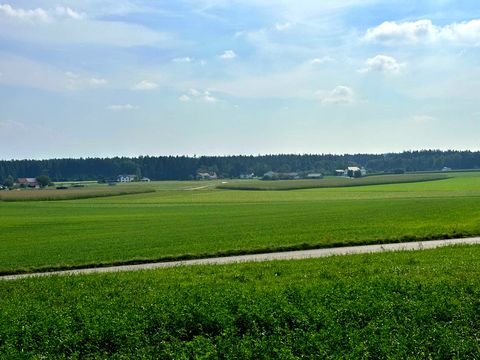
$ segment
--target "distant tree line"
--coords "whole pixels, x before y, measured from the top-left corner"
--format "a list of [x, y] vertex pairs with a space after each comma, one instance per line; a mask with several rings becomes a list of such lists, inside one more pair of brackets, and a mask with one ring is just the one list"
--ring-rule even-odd
[[125, 157], [33, 160], [12, 160], [0, 161], [0, 181], [21, 177], [36, 177], [42, 175], [47, 175], [54, 181], [107, 180], [115, 179], [120, 174], [131, 174], [148, 177], [153, 180], [182, 180], [195, 179], [197, 172], [214, 172], [221, 178], [233, 178], [238, 177], [242, 174], [253, 174], [260, 176], [269, 171], [283, 172], [304, 171], [319, 172], [327, 175], [334, 174], [336, 169], [344, 169], [348, 166], [354, 166], [365, 167], [369, 173], [382, 172], [427, 171], [440, 170], [444, 167], [455, 169], [475, 169], [480, 168], [480, 152], [425, 150], [398, 153], [378, 154], [347, 154], [343, 155], [325, 154], [284, 155], [234, 156], [206, 156], [198, 157], [176, 156], [143, 156], [132, 158]]

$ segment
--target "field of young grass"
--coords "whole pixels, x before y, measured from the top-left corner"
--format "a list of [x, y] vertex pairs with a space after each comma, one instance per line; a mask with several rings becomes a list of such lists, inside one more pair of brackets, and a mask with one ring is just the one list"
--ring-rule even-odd
[[214, 189], [219, 182], [162, 182], [147, 184], [157, 192], [110, 197], [59, 201], [0, 202], [0, 273], [9, 273], [186, 258], [321, 247], [480, 235], [480, 173], [450, 174], [452, 178], [439, 181], [340, 188], [308, 189], [289, 191], [255, 191]]
[[447, 175], [439, 173], [431, 173], [429, 174], [412, 174], [390, 175], [380, 175], [357, 178], [335, 177], [327, 177], [322, 179], [282, 180], [240, 180], [229, 181], [226, 183], [216, 186], [221, 189], [242, 190], [288, 190], [318, 188], [347, 187], [385, 184], [419, 182], [448, 179]]
[[173, 359], [200, 358], [255, 359], [332, 358], [355, 359], [367, 358], [382, 359], [477, 359], [480, 348], [480, 246], [463, 246], [423, 251], [361, 255], [297, 261], [283, 261], [248, 264], [184, 267], [142, 272], [26, 279], [13, 281], [0, 281], [0, 358], [10, 359], [25, 358], [45, 359], [58, 358], [150, 358]]
[[14, 202], [15, 201], [44, 201], [67, 200], [88, 198], [105, 197], [132, 194], [147, 193], [155, 191], [153, 188], [143, 185], [129, 184], [122, 184], [117, 186], [113, 186], [93, 184], [89, 184], [82, 188], [70, 187], [66, 189], [56, 189], [55, 187], [43, 189], [21, 189], [9, 191], [0, 191], [0, 201]]

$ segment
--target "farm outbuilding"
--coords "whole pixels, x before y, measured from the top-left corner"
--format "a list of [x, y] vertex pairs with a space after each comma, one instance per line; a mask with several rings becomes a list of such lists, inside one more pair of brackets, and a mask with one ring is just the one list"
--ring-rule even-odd
[[132, 182], [137, 180], [137, 176], [135, 175], [119, 175], [117, 178], [117, 182]]
[[39, 184], [36, 178], [19, 178], [16, 180], [16, 184], [20, 186], [27, 187], [31, 187], [35, 188], [35, 187], [39, 186]]
[[362, 167], [363, 168], [361, 168], [357, 166], [350, 166], [352, 167], [347, 167], [347, 169], [345, 171], [346, 176], [351, 177], [361, 177], [366, 175], [366, 169]]
[[197, 179], [202, 180], [213, 180], [218, 178], [216, 173], [215, 172], [211, 173], [205, 172], [201, 172], [197, 173]]

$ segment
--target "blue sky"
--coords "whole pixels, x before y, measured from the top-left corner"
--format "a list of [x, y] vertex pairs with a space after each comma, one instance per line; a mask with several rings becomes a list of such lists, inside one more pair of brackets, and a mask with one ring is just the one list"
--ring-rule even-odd
[[31, 158], [192, 154], [203, 155], [284, 153], [378, 153], [416, 149], [479, 149], [480, 117], [480, 3], [476, 1], [403, 1], [347, 0], [341, 1], [205, 0], [155, 1], [100, 0], [66, 1], [38, 0], [0, 1], [0, 159]]

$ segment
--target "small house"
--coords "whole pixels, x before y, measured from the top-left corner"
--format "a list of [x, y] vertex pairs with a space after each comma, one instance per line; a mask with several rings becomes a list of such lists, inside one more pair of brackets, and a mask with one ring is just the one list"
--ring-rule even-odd
[[346, 171], [342, 169], [338, 169], [336, 170], [335, 171], [335, 175], [338, 176], [346, 176]]
[[117, 178], [117, 182], [127, 183], [128, 182], [132, 182], [137, 180], [137, 176], [135, 175], [119, 175]]
[[362, 177], [366, 175], [366, 169], [362, 167], [363, 168], [361, 168], [357, 166], [353, 166], [351, 167], [347, 167], [346, 171], [345, 169], [346, 176], [351, 177]]
[[205, 172], [201, 172], [197, 173], [197, 179], [202, 180], [213, 180], [218, 178], [216, 173], [215, 172], [211, 173]]
[[38, 181], [35, 179], [37, 178], [18, 178], [15, 183], [21, 187], [28, 187], [35, 188], [39, 186]]
[[322, 179], [323, 177], [324, 176], [320, 173], [310, 173], [306, 175], [306, 178], [309, 179]]

